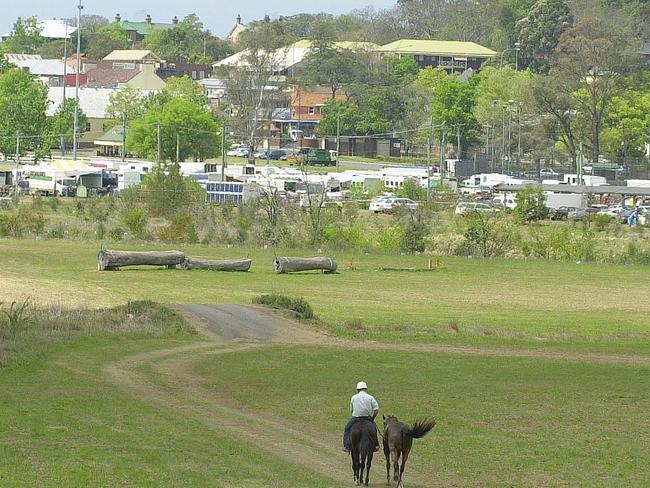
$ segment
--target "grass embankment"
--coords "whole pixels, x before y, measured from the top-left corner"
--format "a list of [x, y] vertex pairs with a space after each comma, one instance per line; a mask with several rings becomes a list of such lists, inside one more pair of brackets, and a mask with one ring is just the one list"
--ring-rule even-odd
[[[643, 486], [650, 477], [650, 448], [646, 440], [650, 435], [646, 409], [650, 401], [650, 376], [648, 368], [588, 362], [511, 358], [472, 357], [439, 353], [358, 350], [302, 346], [284, 347], [277, 346], [252, 353], [238, 352], [216, 356], [200, 363], [194, 372], [203, 377], [206, 390], [220, 392], [246, 410], [271, 413], [276, 417], [290, 419], [299, 428], [309, 433], [315, 428], [333, 436], [340, 436], [352, 387], [360, 377], [367, 381], [385, 413], [393, 414], [408, 422], [423, 416], [435, 415], [439, 422], [430, 435], [422, 440], [416, 440], [410, 461], [411, 469], [429, 475], [433, 486]], [[384, 479], [382, 456], [375, 463], [372, 476], [375, 481]]]
[[[137, 269], [101, 273], [96, 270], [96, 244], [83, 242], [0, 240], [0, 296], [17, 299], [32, 295], [40, 302], [68, 306], [109, 306], [133, 300], [154, 298], [162, 303], [235, 303], [250, 304], [253, 297], [270, 292], [307, 299], [327, 330], [351, 338], [397, 342], [439, 342], [567, 348], [597, 351], [649, 352], [650, 329], [647, 269], [643, 267], [564, 262], [443, 258], [444, 268], [428, 272], [377, 271], [381, 267], [426, 267], [428, 258], [423, 256], [353, 255], [347, 253], [336, 255], [341, 273], [334, 275], [313, 274], [275, 275], [272, 271], [273, 250], [181, 246], [189, 255], [215, 257], [252, 257], [253, 265], [249, 273], [221, 273], [177, 270]], [[277, 254], [310, 254], [306, 251], [278, 251]], [[164, 249], [172, 246], [148, 245], [139, 249]], [[138, 249], [135, 245], [119, 244], [116, 248]], [[356, 272], [348, 269], [353, 262]]]

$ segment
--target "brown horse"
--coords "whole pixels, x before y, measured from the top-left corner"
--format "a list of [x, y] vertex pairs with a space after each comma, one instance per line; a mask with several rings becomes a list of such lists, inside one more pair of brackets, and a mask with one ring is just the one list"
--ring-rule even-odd
[[[370, 469], [375, 448], [377, 444], [377, 428], [374, 422], [365, 418], [360, 418], [354, 423], [350, 432], [350, 452], [352, 460], [352, 467], [355, 481], [357, 485], [363, 484], [368, 487]], [[365, 470], [365, 482], [364, 479], [364, 468]]]
[[[387, 482], [390, 483], [390, 471], [391, 459], [393, 466], [393, 480], [397, 482], [397, 488], [402, 488], [402, 478], [405, 467], [412, 445], [413, 439], [422, 438], [436, 425], [436, 419], [427, 419], [419, 420], [414, 423], [412, 428], [400, 421], [394, 416], [383, 416], [384, 423], [383, 440], [383, 447], [386, 460], [387, 478]], [[401, 456], [401, 468], [398, 464]]]

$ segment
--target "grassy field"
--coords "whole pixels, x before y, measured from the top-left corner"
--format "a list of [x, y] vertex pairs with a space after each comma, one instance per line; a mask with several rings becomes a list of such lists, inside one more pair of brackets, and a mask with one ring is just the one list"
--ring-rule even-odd
[[[430, 414], [440, 421], [431, 435], [415, 444], [406, 486], [646, 486], [650, 474], [647, 409], [650, 402], [649, 348], [650, 328], [647, 268], [539, 261], [444, 259], [439, 270], [423, 272], [378, 271], [379, 267], [425, 267], [428, 259], [422, 256], [338, 255], [340, 274], [273, 275], [271, 266], [274, 250], [192, 247], [182, 249], [192, 256], [254, 258], [250, 274], [146, 269], [99, 273], [96, 269], [97, 245], [88, 242], [0, 240], [0, 302], [30, 296], [38, 305], [54, 305], [43, 328], [29, 328], [20, 342], [0, 335], [0, 353], [8, 344], [10, 363], [0, 368], [0, 486], [115, 486], [332, 487], [349, 485], [349, 467], [338, 446], [352, 384], [363, 377], [380, 400], [382, 410], [408, 421]], [[164, 303], [250, 303], [254, 296], [272, 292], [307, 298], [320, 320], [301, 324], [306, 329], [322, 328], [348, 339], [389, 343], [383, 350], [325, 345], [221, 346], [176, 323], [178, 316], [168, 313], [132, 317], [132, 305], [106, 311], [97, 308], [148, 298]], [[414, 350], [408, 342], [450, 346], [447, 352]], [[385, 486], [381, 456], [373, 468], [374, 486]], [[474, 347], [479, 354], [453, 353], [453, 346]], [[637, 354], [638, 363], [617, 360], [616, 354]], [[263, 430], [258, 439], [239, 426]], [[593, 358], [592, 352], [609, 352], [609, 359]], [[403, 350], [391, 350], [391, 343], [401, 343]], [[527, 349], [533, 356], [516, 357]], [[83, 307], [69, 313], [65, 307]]]
[[[311, 273], [278, 276], [272, 273], [273, 250], [195, 247], [183, 248], [189, 255], [215, 257], [251, 257], [254, 261], [251, 273], [218, 273], [199, 271], [136, 269], [101, 273], [96, 270], [97, 244], [71, 241], [0, 240], [0, 295], [7, 299], [33, 296], [37, 301], [72, 306], [107, 306], [135, 299], [154, 299], [163, 303], [250, 303], [256, 295], [272, 292], [305, 297], [328, 330], [346, 337], [397, 342], [434, 342], [496, 344], [525, 344], [530, 347], [550, 347], [612, 351], [649, 352], [650, 324], [647, 269], [642, 267], [548, 261], [486, 260], [458, 258], [443, 258], [443, 268], [428, 272], [379, 271], [380, 266], [403, 267], [426, 267], [428, 258], [419, 256], [335, 255], [341, 273], [334, 275]], [[277, 250], [280, 255], [296, 252]], [[163, 247], [148, 244], [147, 249]], [[356, 272], [348, 269], [353, 262]]]
[[[408, 422], [423, 416], [437, 416], [439, 423], [430, 436], [415, 442], [411, 464], [428, 473], [438, 486], [645, 486], [650, 476], [650, 446], [646, 441], [650, 436], [646, 410], [650, 402], [650, 376], [648, 369], [597, 363], [513, 358], [478, 358], [426, 352], [368, 351], [302, 346], [269, 348], [255, 353], [232, 353], [205, 360], [194, 370], [203, 378], [205, 389], [222, 392], [244, 408], [291, 419], [307, 433], [313, 425], [334, 436], [339, 435], [345, 419], [344, 407], [358, 378], [366, 379], [380, 403], [382, 410]], [[383, 466], [380, 460], [374, 479], [382, 478]]]

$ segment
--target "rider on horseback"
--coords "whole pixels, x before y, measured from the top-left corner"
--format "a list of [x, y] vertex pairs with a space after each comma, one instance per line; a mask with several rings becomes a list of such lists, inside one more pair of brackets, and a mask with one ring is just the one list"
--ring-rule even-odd
[[[362, 419], [373, 422], [379, 411], [379, 405], [375, 398], [367, 392], [367, 384], [363, 381], [359, 381], [356, 386], [357, 394], [353, 395], [350, 402], [351, 417], [345, 427], [343, 439], [343, 445], [346, 452], [350, 452], [350, 432], [354, 423]], [[375, 427], [375, 434], [374, 438], [375, 444], [375, 451], [379, 450], [379, 445]]]

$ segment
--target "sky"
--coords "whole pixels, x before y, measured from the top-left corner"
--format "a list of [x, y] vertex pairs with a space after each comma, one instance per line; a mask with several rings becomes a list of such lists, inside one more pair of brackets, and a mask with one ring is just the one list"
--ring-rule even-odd
[[[142, 21], [149, 12], [155, 22], [170, 22], [175, 15], [180, 19], [191, 13], [196, 13], [207, 28], [220, 37], [225, 36], [233, 25], [238, 14], [241, 14], [244, 23], [251, 20], [262, 19], [266, 13], [273, 18], [283, 15], [290, 15], [303, 12], [314, 13], [324, 11], [335, 14], [346, 13], [353, 9], [372, 4], [376, 9], [395, 5], [396, 0], [327, 0], [319, 2], [304, 2], [281, 0], [250, 0], [246, 1], [198, 0], [83, 0], [85, 14], [98, 14], [113, 20], [116, 13], [120, 13], [123, 19]], [[9, 33], [16, 18], [35, 16], [40, 19], [49, 18], [68, 18], [76, 16], [78, 0], [0, 0], [0, 33]]]

